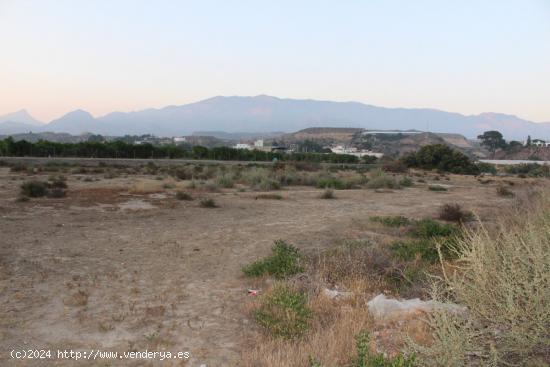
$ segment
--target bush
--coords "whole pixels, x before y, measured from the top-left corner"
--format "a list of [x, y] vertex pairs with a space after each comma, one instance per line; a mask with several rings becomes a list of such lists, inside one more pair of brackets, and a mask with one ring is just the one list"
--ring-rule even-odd
[[533, 177], [550, 177], [550, 167], [547, 165], [542, 165], [535, 163], [529, 163], [527, 164], [511, 165], [505, 167], [505, 172], [512, 174], [518, 174], [519, 177], [524, 177], [528, 176]]
[[333, 199], [335, 198], [334, 191], [331, 189], [326, 189], [320, 196], [321, 199]]
[[407, 177], [404, 177], [399, 181], [399, 185], [403, 187], [412, 187], [414, 184], [413, 180], [411, 178]]
[[182, 200], [189, 201], [193, 200], [193, 198], [189, 193], [181, 191], [177, 191], [175, 196], [177, 200]]
[[16, 163], [10, 167], [10, 171], [13, 172], [24, 172], [32, 170], [30, 167], [23, 163]]
[[456, 240], [461, 234], [460, 228], [452, 224], [442, 224], [431, 219], [424, 219], [415, 223], [409, 234], [415, 240], [398, 241], [390, 247], [395, 256], [403, 260], [413, 260], [418, 256], [422, 259], [432, 263], [437, 261], [439, 258], [438, 246], [445, 259], [451, 259], [456, 257], [455, 246]]
[[47, 195], [48, 191], [48, 185], [46, 182], [38, 181], [28, 181], [30, 182], [26, 182], [21, 185], [21, 195], [29, 197], [42, 197]]
[[515, 195], [511, 190], [503, 186], [498, 186], [496, 189], [497, 194], [498, 196], [507, 197], [514, 197]]
[[245, 275], [249, 277], [259, 277], [263, 275], [271, 275], [278, 279], [282, 279], [301, 272], [304, 270], [300, 263], [300, 257], [299, 250], [293, 246], [288, 244], [281, 240], [277, 240], [272, 248], [272, 254], [264, 258], [244, 267], [242, 270]]
[[463, 210], [459, 204], [455, 203], [453, 204], [444, 204], [439, 210], [439, 219], [447, 221], [458, 222], [465, 222], [470, 220], [473, 218], [473, 214], [469, 211]]
[[475, 164], [478, 168], [480, 173], [488, 173], [494, 175], [498, 174], [497, 173], [497, 170], [495, 165], [488, 163], [479, 162]]
[[291, 339], [302, 336], [307, 330], [312, 313], [308, 307], [306, 295], [293, 289], [286, 285], [277, 284], [272, 291], [264, 296], [259, 307], [254, 313], [254, 318], [259, 325], [272, 336]]
[[439, 259], [438, 246], [441, 246], [441, 251], [445, 259], [451, 259], [455, 258], [454, 251], [455, 242], [453, 238], [432, 239], [426, 238], [421, 238], [423, 239], [398, 241], [391, 245], [391, 250], [396, 257], [400, 259], [409, 261], [414, 260], [418, 257], [428, 262], [433, 263], [437, 262]]
[[410, 356], [406, 357], [400, 354], [392, 358], [387, 357], [381, 353], [371, 353], [370, 348], [370, 340], [368, 331], [364, 331], [358, 335], [356, 340], [357, 356], [351, 365], [351, 367], [412, 367], [417, 366], [415, 362], [416, 358], [414, 354]]
[[254, 189], [260, 191], [264, 191], [279, 190], [281, 187], [280, 183], [274, 179], [266, 178], [267, 179], [263, 179], [259, 182], [253, 186]]
[[411, 222], [409, 219], [403, 216], [387, 216], [383, 217], [379, 216], [374, 216], [369, 218], [372, 221], [381, 223], [386, 226], [391, 227], [397, 227], [406, 226], [410, 224]]
[[417, 238], [424, 238], [443, 237], [454, 236], [460, 234], [460, 228], [455, 225], [451, 224], [442, 224], [432, 219], [427, 218], [416, 222], [410, 232], [410, 235]]
[[256, 200], [260, 199], [273, 200], [281, 200], [283, 199], [282, 195], [278, 194], [260, 194], [255, 197]]
[[383, 188], [396, 189], [400, 188], [394, 177], [389, 176], [383, 171], [378, 169], [371, 172], [369, 181], [367, 182], [366, 187], [372, 189], [378, 189]]
[[334, 189], [339, 190], [350, 189], [352, 186], [351, 182], [346, 182], [338, 178], [330, 177], [326, 177], [324, 178], [320, 178], [317, 182], [317, 188]]
[[225, 174], [225, 175], [219, 176], [216, 181], [217, 185], [224, 188], [233, 188], [234, 186], [234, 181], [232, 176]]
[[431, 366], [485, 365], [500, 366], [520, 365], [531, 366], [545, 366], [550, 348], [550, 337], [549, 333], [550, 317], [548, 310], [550, 303], [550, 236], [550, 203], [548, 192], [536, 197], [537, 202], [511, 218], [503, 218], [489, 229], [482, 226], [477, 230], [467, 232], [458, 242], [460, 268], [443, 269], [446, 276], [441, 279], [441, 283], [434, 283], [434, 300], [462, 304], [468, 311], [468, 318], [442, 311], [434, 313], [429, 323], [434, 330], [431, 346], [415, 347], [424, 365]]
[[214, 200], [215, 199], [209, 198], [204, 198], [200, 200], [199, 205], [204, 208], [216, 208], [217, 206], [217, 205]]
[[438, 185], [431, 185], [427, 188], [431, 191], [440, 192], [448, 191], [448, 189], [446, 187]]
[[424, 146], [417, 151], [404, 156], [401, 160], [407, 167], [414, 167], [431, 170], [436, 169], [442, 172], [449, 172], [459, 174], [479, 174], [479, 168], [465, 155], [459, 151], [442, 144], [437, 144], [433, 145], [428, 145]]

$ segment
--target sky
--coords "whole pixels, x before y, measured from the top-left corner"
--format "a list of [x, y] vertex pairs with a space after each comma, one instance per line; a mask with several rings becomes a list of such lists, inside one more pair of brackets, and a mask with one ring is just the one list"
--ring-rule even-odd
[[537, 122], [550, 121], [550, 0], [470, 0], [452, 1], [430, 0], [342, 0], [338, 1], [308, 0], [199, 0], [195, 1], [85, 0], [0, 0], [0, 115], [25, 108], [39, 120], [49, 121], [75, 109], [85, 109], [97, 117], [113, 111], [128, 111], [184, 104], [219, 95], [271, 95], [279, 97], [361, 102], [386, 107], [434, 108], [466, 114], [497, 112], [512, 114]]

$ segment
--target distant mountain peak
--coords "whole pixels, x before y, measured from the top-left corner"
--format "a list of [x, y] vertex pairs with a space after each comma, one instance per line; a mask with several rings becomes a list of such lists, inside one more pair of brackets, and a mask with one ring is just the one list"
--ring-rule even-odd
[[9, 122], [7, 121], [14, 122], [32, 125], [42, 125], [43, 123], [39, 121], [32, 117], [26, 109], [22, 109], [15, 112], [0, 116], [0, 123], [3, 122]]
[[[474, 137], [488, 130], [498, 130], [508, 139], [522, 139], [529, 135], [533, 138], [550, 139], [550, 126], [525, 120], [515, 116], [491, 112], [475, 115], [466, 115], [427, 108], [396, 108], [380, 107], [357, 102], [344, 102], [281, 98], [263, 94], [254, 96], [218, 96], [187, 104], [148, 109], [130, 112], [113, 112], [95, 119], [89, 112], [79, 109], [68, 113], [45, 125], [32, 131], [50, 131], [77, 134], [88, 132], [117, 136], [128, 134], [154, 134], [160, 136], [178, 136], [190, 134], [194, 131], [213, 131], [229, 133], [265, 133], [273, 131], [291, 132], [315, 126], [321, 128], [361, 128], [373, 130], [428, 130], [439, 133], [450, 133], [461, 134], [467, 137]], [[16, 128], [29, 130], [25, 127], [11, 125], [10, 132]], [[23, 110], [15, 114], [23, 116], [28, 113]]]

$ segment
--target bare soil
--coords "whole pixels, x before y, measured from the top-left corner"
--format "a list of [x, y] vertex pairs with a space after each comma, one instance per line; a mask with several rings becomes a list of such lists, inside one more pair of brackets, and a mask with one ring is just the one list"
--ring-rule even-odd
[[[68, 175], [68, 197], [58, 199], [40, 198], [24, 202], [16, 201], [21, 183], [29, 179], [46, 179], [46, 174], [30, 176], [12, 172], [0, 167], [0, 346], [0, 365], [26, 366], [39, 365], [151, 365], [220, 366], [237, 365], [247, 336], [256, 327], [244, 310], [248, 288], [255, 284], [242, 276], [241, 267], [269, 253], [274, 240], [283, 238], [309, 254], [328, 247], [344, 238], [371, 236], [361, 225], [374, 215], [401, 215], [417, 218], [435, 216], [440, 205], [455, 202], [485, 218], [511, 207], [515, 200], [496, 196], [495, 183], [482, 185], [474, 177], [450, 176], [450, 181], [435, 182], [450, 185], [448, 192], [431, 192], [427, 188], [432, 178], [411, 188], [380, 193], [369, 189], [335, 191], [336, 200], [325, 200], [318, 198], [322, 191], [308, 187], [295, 187], [279, 191], [283, 200], [254, 200], [259, 193], [232, 189], [217, 193], [189, 191], [195, 197], [195, 201], [177, 201], [174, 192], [184, 187], [184, 181], [172, 183], [172, 188], [162, 189], [163, 182], [147, 176], [130, 176], [86, 182], [83, 175]], [[146, 350], [189, 351], [191, 360], [149, 361], [124, 360], [120, 361], [11, 360], [9, 354], [12, 349], [72, 349], [83, 350], [99, 349], [117, 351]], [[201, 208], [199, 197], [213, 197], [218, 208]], [[517, 192], [525, 190], [527, 180], [511, 179], [517, 183], [509, 188]], [[132, 188], [139, 180], [141, 191]]]

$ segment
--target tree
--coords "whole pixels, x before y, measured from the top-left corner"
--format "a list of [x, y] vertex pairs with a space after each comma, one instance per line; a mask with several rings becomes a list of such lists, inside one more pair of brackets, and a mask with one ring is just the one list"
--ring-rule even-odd
[[415, 167], [425, 169], [436, 169], [441, 171], [462, 174], [479, 174], [479, 168], [471, 162], [468, 156], [443, 144], [436, 144], [434, 145], [427, 145], [422, 147], [417, 151], [409, 154], [401, 158], [401, 162], [408, 167]]
[[494, 154], [497, 149], [506, 147], [506, 142], [503, 138], [503, 135], [498, 131], [487, 131], [477, 137], [481, 142], [482, 145], [486, 147]]
[[529, 135], [528, 135], [526, 143], [526, 146], [529, 146], [527, 147], [531, 146], [532, 142], [531, 140], [531, 136]]

